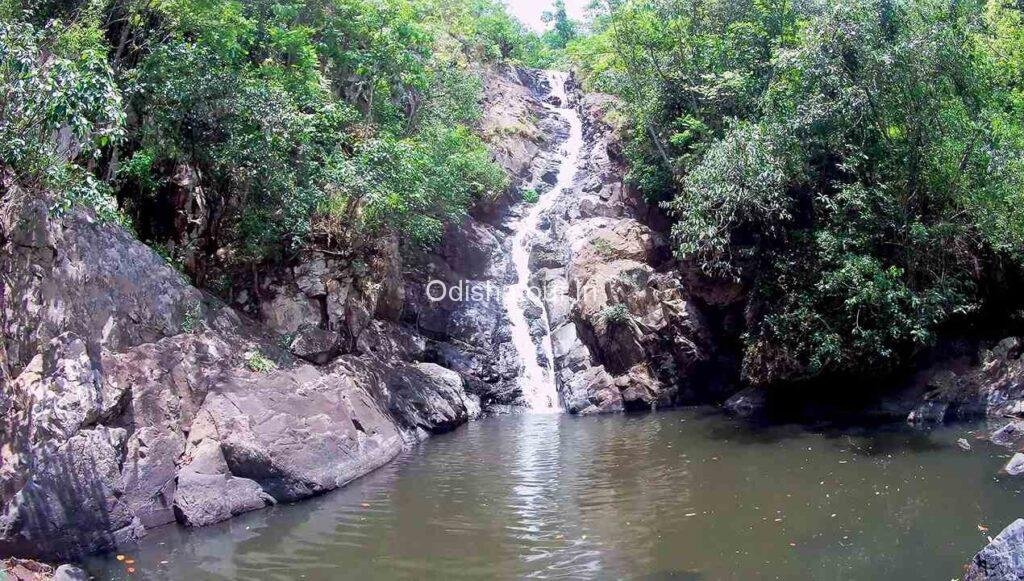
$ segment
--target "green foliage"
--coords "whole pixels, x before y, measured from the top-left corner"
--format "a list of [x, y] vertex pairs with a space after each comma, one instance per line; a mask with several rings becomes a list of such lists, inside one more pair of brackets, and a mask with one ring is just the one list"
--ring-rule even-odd
[[0, 101], [0, 165], [12, 174], [17, 183], [35, 189], [48, 189], [59, 193], [53, 201], [54, 211], [59, 213], [76, 204], [92, 207], [101, 218], [120, 221], [120, 216], [108, 185], [84, 169], [80, 163], [91, 163], [98, 159], [102, 148], [111, 146], [122, 140], [125, 117], [119, 95], [103, 53], [98, 30], [88, 23], [66, 26], [58, 20], [41, 29], [28, 22], [0, 21], [0, 85], [3, 95]]
[[522, 194], [522, 199], [525, 203], [530, 204], [534, 204], [538, 202], [540, 197], [539, 193], [534, 189], [530, 188], [523, 191]]
[[278, 367], [276, 363], [264, 355], [258, 350], [250, 350], [243, 354], [245, 364], [248, 369], [256, 373], [269, 373], [275, 371]]
[[[742, 123], [711, 145], [701, 160], [686, 177], [679, 195], [667, 205], [678, 218], [673, 230], [679, 254], [698, 261], [702, 268], [714, 275], [738, 276], [738, 266], [753, 246], [779, 237], [790, 218], [792, 202], [787, 193], [788, 177], [780, 144], [769, 128]], [[741, 231], [748, 240], [745, 244], [736, 244], [733, 235]]]
[[599, 318], [606, 324], [610, 325], [619, 324], [623, 324], [631, 320], [631, 315], [625, 304], [616, 304], [605, 307], [599, 314]]
[[198, 329], [201, 325], [203, 321], [202, 314], [202, 303], [199, 301], [193, 301], [187, 307], [182, 324], [182, 331], [186, 333], [190, 333]]
[[540, 39], [507, 14], [499, 0], [303, 0], [286, 4], [270, 0], [181, 0], [55, 3], [10, 0], [0, 5], [0, 62], [0, 160], [20, 184], [58, 193], [53, 209], [60, 213], [80, 204], [92, 207], [103, 217], [124, 221], [122, 211], [133, 219], [140, 235], [181, 264], [218, 270], [211, 280], [262, 261], [281, 259], [302, 246], [326, 247], [352, 255], [387, 232], [396, 232], [409, 244], [435, 244], [447, 223], [461, 218], [471, 204], [502, 192], [508, 181], [473, 130], [480, 116], [480, 64], [537, 62]]
[[982, 308], [986, 299], [980, 269], [1021, 268], [1024, 263], [1024, 97], [1024, 20], [1018, 6], [1000, 1], [947, 3], [932, 0], [777, 3], [754, 1], [626, 0], [597, 15], [591, 24], [594, 34], [568, 43], [567, 51], [590, 86], [622, 95], [631, 121], [625, 153], [631, 165], [630, 178], [653, 199], [664, 200], [674, 218], [673, 237], [678, 257], [711, 275], [739, 280], [750, 289], [752, 307], [746, 336], [745, 373], [754, 381], [769, 382], [841, 372], [888, 369], [931, 342], [942, 327]]
[[551, 24], [551, 28], [543, 37], [546, 43], [554, 48], [563, 49], [573, 40], [578, 36], [578, 25], [568, 17], [564, 0], [555, 0], [553, 4], [553, 10], [545, 11], [542, 16], [544, 22]]
[[598, 237], [591, 240], [590, 242], [594, 249], [603, 256], [610, 257], [614, 254], [614, 249], [611, 243], [607, 239]]

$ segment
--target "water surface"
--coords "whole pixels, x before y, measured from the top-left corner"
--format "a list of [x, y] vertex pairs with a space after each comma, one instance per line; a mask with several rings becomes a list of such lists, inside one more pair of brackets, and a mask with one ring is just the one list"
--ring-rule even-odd
[[[714, 413], [695, 409], [645, 415], [578, 418], [564, 415], [536, 414], [488, 418], [426, 442], [387, 466], [337, 492], [300, 503], [250, 513], [225, 523], [189, 532], [172, 526], [154, 532], [128, 554], [138, 577], [200, 579], [580, 578], [783, 579], [951, 579], [960, 576], [962, 564], [986, 542], [984, 527], [993, 535], [1024, 511], [1023, 481], [997, 475], [1007, 452], [975, 438], [967, 425], [922, 432], [899, 426], [865, 429], [819, 429], [796, 426], [753, 427]], [[110, 556], [89, 563], [101, 578], [125, 578], [126, 565]], [[960, 437], [970, 441], [969, 452], [956, 445]]]

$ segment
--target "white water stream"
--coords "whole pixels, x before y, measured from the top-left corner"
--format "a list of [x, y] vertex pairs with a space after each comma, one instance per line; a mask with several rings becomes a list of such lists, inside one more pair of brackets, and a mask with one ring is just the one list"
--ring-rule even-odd
[[[554, 377], [554, 362], [548, 316], [542, 297], [542, 289], [530, 287], [529, 255], [541, 216], [555, 201], [564, 190], [571, 187], [578, 170], [579, 159], [583, 141], [581, 120], [575, 108], [570, 105], [565, 90], [567, 73], [559, 71], [545, 71], [551, 90], [550, 95], [557, 98], [560, 105], [546, 103], [545, 107], [555, 112], [568, 123], [569, 133], [560, 150], [561, 159], [555, 185], [540, 197], [514, 227], [515, 233], [512, 242], [511, 258], [517, 275], [517, 282], [508, 288], [504, 300], [511, 323], [512, 340], [524, 364], [524, 371], [518, 380], [525, 400], [532, 410], [542, 412], [561, 412], [561, 407]], [[544, 332], [540, 347], [547, 366], [542, 366], [537, 356], [538, 350], [530, 331], [526, 310], [531, 303], [540, 310]]]

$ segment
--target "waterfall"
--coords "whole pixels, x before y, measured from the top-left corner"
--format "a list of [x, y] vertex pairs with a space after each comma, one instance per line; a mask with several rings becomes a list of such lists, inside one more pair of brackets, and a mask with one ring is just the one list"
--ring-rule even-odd
[[[508, 288], [504, 300], [511, 323], [512, 340], [524, 365], [524, 371], [518, 380], [525, 400], [530, 409], [543, 412], [561, 412], [554, 374], [554, 361], [548, 314], [541, 294], [542, 289], [530, 288], [529, 256], [540, 218], [553, 204], [563, 191], [571, 187], [578, 170], [579, 158], [583, 140], [581, 120], [577, 112], [569, 103], [565, 89], [567, 73], [559, 71], [545, 71], [551, 96], [556, 98], [558, 105], [545, 102], [545, 107], [557, 114], [569, 124], [568, 137], [561, 146], [560, 161], [555, 185], [538, 200], [514, 226], [515, 234], [512, 241], [511, 257], [518, 281]], [[539, 347], [547, 367], [538, 361], [538, 346], [531, 335], [526, 309], [531, 305], [540, 311], [544, 332]]]

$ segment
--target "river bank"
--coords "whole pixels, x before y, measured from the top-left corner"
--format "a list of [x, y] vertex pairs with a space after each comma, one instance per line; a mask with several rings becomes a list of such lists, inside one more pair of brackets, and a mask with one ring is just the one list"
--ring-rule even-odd
[[[738, 579], [764, 578], [957, 579], [967, 558], [1024, 508], [1018, 481], [995, 475], [1007, 452], [976, 438], [982, 426], [965, 424], [921, 431], [897, 424], [870, 427], [751, 424], [726, 417], [712, 408], [691, 408], [648, 414], [580, 418], [566, 415], [526, 414], [481, 419], [402, 454], [396, 461], [332, 494], [297, 504], [278, 506], [202, 529], [163, 528], [128, 552], [142, 578], [243, 578], [262, 579], [349, 577], [368, 578], [520, 578], [531, 575], [598, 578], [631, 576], [635, 571], [695, 578]], [[89, 561], [90, 570], [103, 578], [124, 579], [125, 566], [111, 556]], [[972, 443], [969, 452], [956, 443], [963, 437]]]

